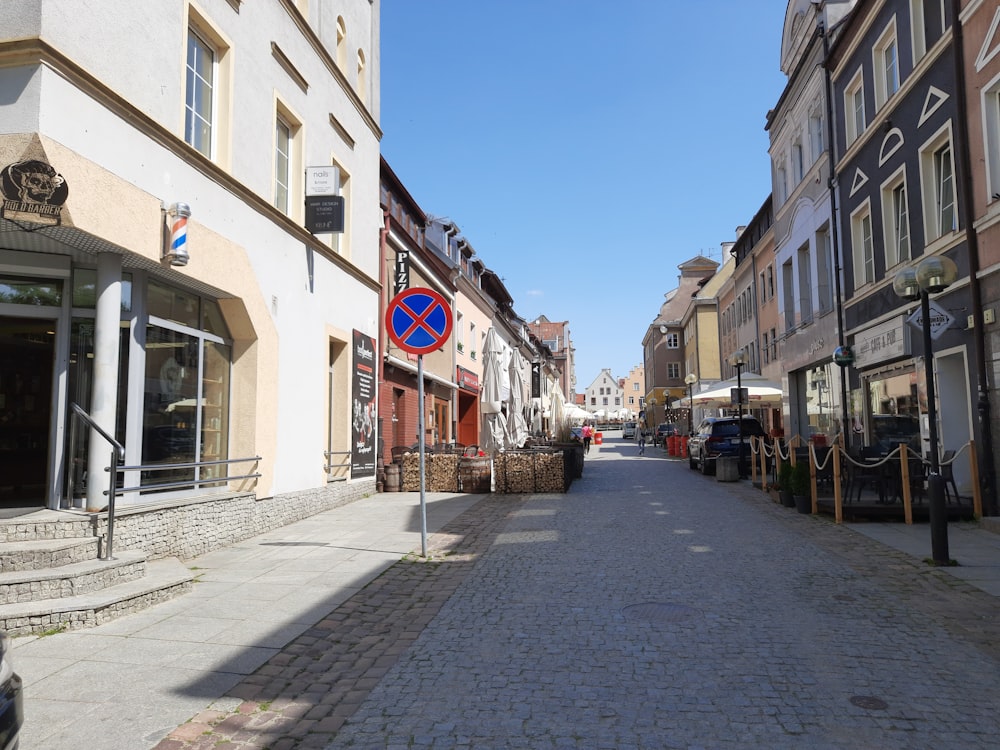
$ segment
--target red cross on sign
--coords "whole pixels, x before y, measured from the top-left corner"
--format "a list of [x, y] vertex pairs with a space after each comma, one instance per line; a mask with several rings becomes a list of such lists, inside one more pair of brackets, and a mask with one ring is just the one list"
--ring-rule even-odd
[[442, 295], [431, 289], [417, 287], [405, 290], [393, 298], [388, 304], [385, 316], [386, 329], [391, 340], [404, 351], [418, 356], [440, 349], [448, 339], [452, 331], [453, 323], [450, 307]]

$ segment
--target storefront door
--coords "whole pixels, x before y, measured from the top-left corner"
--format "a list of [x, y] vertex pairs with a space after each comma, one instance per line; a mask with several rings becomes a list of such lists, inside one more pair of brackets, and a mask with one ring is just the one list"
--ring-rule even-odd
[[0, 508], [44, 506], [47, 498], [48, 458], [51, 424], [52, 383], [55, 347], [55, 322], [50, 320], [0, 316], [0, 406]]

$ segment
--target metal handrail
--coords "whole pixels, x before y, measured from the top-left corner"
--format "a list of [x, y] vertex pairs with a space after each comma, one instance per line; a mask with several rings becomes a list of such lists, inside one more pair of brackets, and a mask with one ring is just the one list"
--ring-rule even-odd
[[[108, 528], [105, 560], [113, 560], [113, 539], [115, 508], [116, 486], [119, 461], [124, 461], [125, 453], [125, 448], [94, 421], [95, 420], [74, 401], [71, 405], [74, 417], [79, 417], [102, 437], [112, 445], [111, 465], [108, 470], [111, 471], [108, 508]], [[71, 425], [70, 453], [71, 461], [75, 454], [75, 443], [76, 431]], [[68, 483], [69, 497], [73, 497], [73, 471], [71, 469]]]
[[[134, 492], [180, 488], [194, 485], [217, 484], [240, 480], [261, 478], [262, 474], [258, 472], [244, 475], [228, 475], [220, 477], [193, 478], [171, 482], [148, 484], [142, 484], [132, 487], [124, 487], [116, 491], [118, 495]], [[199, 462], [120, 466], [117, 470], [121, 472], [128, 471], [164, 471], [182, 468], [198, 468], [207, 466], [224, 465], [246, 462], [252, 462], [256, 463], [263, 459], [260, 455], [246, 458], [227, 459]]]
[[[324, 455], [326, 462], [323, 468], [328, 477], [328, 481], [339, 479], [346, 479], [346, 477], [333, 477], [332, 473], [334, 469], [346, 469], [350, 467], [350, 463], [351, 451], [324, 451]], [[334, 456], [343, 456], [347, 457], [338, 464], [334, 464], [330, 459]]]

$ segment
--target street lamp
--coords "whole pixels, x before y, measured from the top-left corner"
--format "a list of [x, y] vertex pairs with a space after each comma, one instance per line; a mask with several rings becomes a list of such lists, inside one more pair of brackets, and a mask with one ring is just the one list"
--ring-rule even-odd
[[738, 462], [738, 471], [741, 478], [744, 476], [743, 461], [744, 448], [743, 443], [743, 411], [742, 407], [743, 403], [743, 394], [741, 382], [741, 372], [746, 363], [744, 350], [737, 350], [730, 358], [729, 362], [737, 371], [737, 391], [738, 413], [739, 439]]
[[689, 399], [688, 430], [688, 434], [691, 435], [693, 431], [693, 394], [692, 396], [693, 385], [698, 381], [698, 377], [694, 373], [690, 373], [685, 376], [685, 382], [687, 386]]
[[950, 563], [948, 545], [947, 516], [945, 502], [944, 481], [940, 473], [938, 442], [936, 395], [933, 366], [932, 339], [929, 294], [943, 291], [955, 281], [958, 275], [956, 264], [949, 257], [936, 255], [924, 258], [914, 267], [906, 267], [897, 273], [893, 282], [893, 290], [901, 298], [912, 301], [919, 300], [921, 309], [926, 388], [927, 392], [930, 448], [930, 471], [928, 477], [928, 495], [933, 562], [937, 565], [946, 565]]

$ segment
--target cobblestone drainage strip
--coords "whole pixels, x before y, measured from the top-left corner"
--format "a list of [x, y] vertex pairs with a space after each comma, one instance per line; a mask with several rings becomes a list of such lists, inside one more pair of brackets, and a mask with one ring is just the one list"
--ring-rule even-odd
[[884, 710], [888, 708], [888, 704], [884, 701], [876, 697], [870, 696], [854, 696], [850, 698], [850, 702], [854, 705], [863, 709], [878, 710]]
[[650, 622], [650, 623], [671, 622], [687, 619], [700, 613], [697, 609], [682, 604], [653, 602], [648, 602], [628, 606], [623, 609], [622, 613], [626, 620]]

